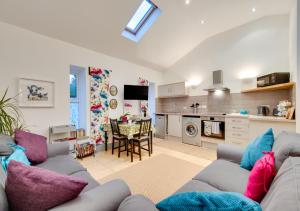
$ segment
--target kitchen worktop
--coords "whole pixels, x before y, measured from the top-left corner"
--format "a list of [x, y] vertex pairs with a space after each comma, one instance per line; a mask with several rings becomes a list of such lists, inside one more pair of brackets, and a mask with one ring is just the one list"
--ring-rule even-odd
[[238, 113], [234, 113], [232, 114], [228, 114], [227, 113], [226, 118], [232, 117], [237, 118], [245, 118], [250, 120], [251, 121], [272, 121], [281, 122], [296, 123], [296, 120], [290, 120], [283, 117], [270, 116], [266, 116], [250, 115], [242, 115]]
[[219, 117], [221, 116], [227, 118], [243, 118], [248, 119], [251, 121], [266, 121], [283, 122], [292, 123], [296, 123], [296, 120], [289, 120], [283, 117], [267, 116], [249, 115], [242, 115], [238, 113], [226, 114], [226, 115], [205, 113], [189, 113], [171, 112], [159, 112], [155, 114], [166, 115], [170, 115], [195, 116], [212, 116]]

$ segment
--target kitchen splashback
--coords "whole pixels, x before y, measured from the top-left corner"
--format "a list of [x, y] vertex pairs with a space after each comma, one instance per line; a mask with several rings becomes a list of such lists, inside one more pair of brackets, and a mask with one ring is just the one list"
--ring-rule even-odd
[[218, 96], [217, 93], [209, 93], [208, 95], [198, 96], [194, 96], [179, 98], [158, 98], [156, 101], [156, 112], [176, 112], [189, 113], [193, 110], [189, 107], [194, 103], [200, 103], [199, 112], [213, 112], [211, 113], [217, 112], [228, 113], [239, 112], [240, 109], [244, 109], [248, 110], [252, 114], [257, 114], [257, 105], [270, 105], [271, 111], [275, 108], [279, 101], [284, 100], [295, 101], [294, 97], [293, 90], [280, 90], [282, 91], [271, 92], [249, 93], [245, 94], [237, 93], [231, 93], [225, 92]]

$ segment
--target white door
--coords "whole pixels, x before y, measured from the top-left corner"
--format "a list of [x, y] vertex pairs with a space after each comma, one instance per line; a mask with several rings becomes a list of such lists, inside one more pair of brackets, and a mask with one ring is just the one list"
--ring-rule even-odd
[[181, 118], [182, 119], [181, 115], [168, 115], [168, 135], [178, 137], [182, 137], [182, 122]]

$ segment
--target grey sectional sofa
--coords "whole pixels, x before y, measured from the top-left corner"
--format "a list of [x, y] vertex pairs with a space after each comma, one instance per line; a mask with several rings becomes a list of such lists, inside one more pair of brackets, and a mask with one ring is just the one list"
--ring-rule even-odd
[[[264, 211], [295, 211], [300, 210], [300, 134], [283, 132], [277, 137], [273, 146], [273, 150], [275, 154], [276, 161], [276, 165], [278, 172], [268, 192], [262, 201], [261, 205]], [[237, 192], [243, 194], [245, 190], [250, 172], [244, 169], [239, 166], [243, 153], [243, 149], [236, 146], [223, 144], [218, 146], [217, 155], [217, 160], [213, 162], [179, 189], [176, 193], [185, 192], [201, 191], [204, 192], [222, 191]], [[131, 211], [135, 210], [152, 211], [157, 211], [153, 202], [141, 195], [133, 195], [126, 198], [121, 204], [118, 211]]]
[[[46, 169], [60, 173], [66, 175], [70, 175], [81, 178], [88, 182], [88, 184], [77, 198], [64, 204], [51, 209], [53, 211], [73, 211], [77, 210], [92, 211], [113, 211], [117, 210], [121, 202], [127, 197], [131, 195], [130, 190], [126, 183], [121, 180], [115, 180], [104, 184], [100, 184], [94, 179], [92, 177], [82, 165], [69, 155], [69, 143], [60, 143], [56, 144], [52, 144], [48, 145], [48, 158], [45, 162], [36, 166]], [[8, 211], [9, 207], [4, 189], [6, 176], [1, 167], [0, 168], [0, 211]]]

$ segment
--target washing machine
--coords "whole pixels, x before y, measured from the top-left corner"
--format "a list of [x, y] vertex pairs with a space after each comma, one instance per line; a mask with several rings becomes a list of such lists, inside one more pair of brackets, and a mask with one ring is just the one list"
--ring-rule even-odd
[[182, 139], [183, 143], [199, 146], [201, 146], [201, 120], [200, 116], [187, 115], [183, 115], [182, 118]]

